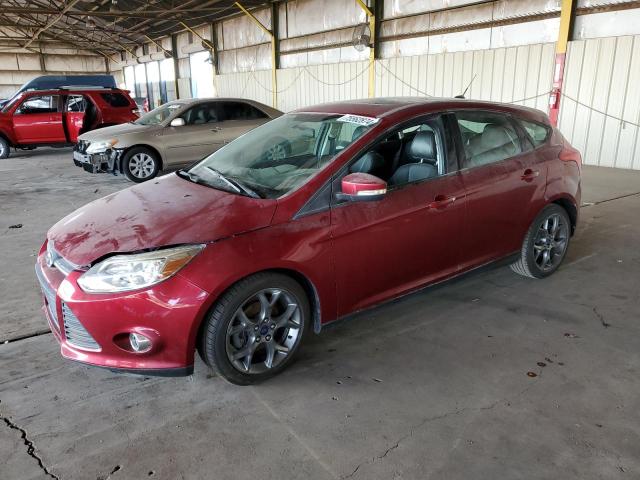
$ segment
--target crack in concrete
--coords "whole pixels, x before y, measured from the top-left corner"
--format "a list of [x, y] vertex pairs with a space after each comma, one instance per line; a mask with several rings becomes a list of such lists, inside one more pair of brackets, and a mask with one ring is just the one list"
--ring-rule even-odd
[[640, 192], [635, 192], [633, 193], [627, 194], [615, 197], [602, 200], [594, 202], [587, 202], [582, 204], [580, 208], [584, 208], [609, 202], [634, 196], [640, 195]]
[[[520, 397], [536, 385], [537, 382], [532, 382], [513, 397], [513, 400], [503, 399], [499, 399], [487, 405], [480, 407], [466, 407], [457, 409], [438, 415], [426, 418], [417, 424], [410, 427], [408, 433], [402, 436], [391, 446], [386, 449], [383, 453], [357, 465], [350, 474], [340, 477], [341, 480], [345, 480], [354, 477], [361, 467], [366, 465], [373, 464], [382, 459], [388, 456], [388, 454], [397, 449], [403, 441], [413, 436], [416, 430], [421, 428], [428, 423], [449, 417], [463, 414], [472, 411], [486, 411], [491, 410], [502, 403], [510, 405], [512, 401]], [[538, 371], [538, 379], [542, 378], [542, 367]]]
[[[410, 427], [409, 432], [398, 439], [393, 445], [386, 449], [383, 453], [357, 465], [355, 469], [349, 474], [340, 478], [343, 480], [354, 477], [358, 471], [362, 466], [375, 463], [384, 458], [395, 449], [399, 448], [400, 444], [407, 439], [413, 436], [416, 430], [418, 430], [428, 423], [446, 418], [448, 417], [455, 416], [465, 413], [468, 411], [480, 411], [491, 410], [503, 400], [497, 400], [486, 406], [473, 408], [471, 407], [466, 407], [454, 410], [438, 415], [425, 418], [417, 424]], [[530, 388], [530, 385], [522, 393]]]
[[33, 333], [22, 335], [0, 340], [0, 344], [5, 344], [12, 343], [23, 340], [44, 335], [51, 334], [51, 330], [47, 329], [47, 330], [38, 331]]
[[34, 443], [28, 437], [26, 430], [19, 426], [13, 422], [8, 418], [4, 416], [0, 416], [5, 423], [9, 428], [20, 432], [21, 438], [24, 444], [27, 448], [27, 454], [35, 460], [42, 471], [49, 477], [55, 480], [61, 480], [58, 476], [54, 474], [44, 465], [43, 461], [40, 456], [36, 453], [36, 449]]
[[607, 322], [606, 323], [604, 316], [596, 309], [598, 308], [594, 306], [592, 310], [593, 310], [593, 312], [600, 321], [600, 322], [604, 328], [607, 328], [611, 326], [611, 324]]

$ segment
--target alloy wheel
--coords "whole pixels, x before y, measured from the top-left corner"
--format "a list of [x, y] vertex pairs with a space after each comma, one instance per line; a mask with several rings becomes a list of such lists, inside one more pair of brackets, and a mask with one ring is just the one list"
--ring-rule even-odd
[[283, 160], [287, 156], [285, 145], [281, 143], [274, 145], [268, 149], [267, 153], [267, 157], [269, 161], [274, 161]]
[[154, 158], [149, 155], [145, 153], [141, 152], [142, 153], [137, 153], [130, 158], [128, 164], [130, 173], [137, 178], [143, 179], [151, 176], [155, 169], [155, 162]]
[[238, 371], [247, 374], [260, 374], [277, 367], [294, 351], [301, 337], [303, 328], [301, 308], [295, 297], [289, 292], [283, 289], [270, 288], [262, 290], [248, 298], [236, 311], [227, 329], [226, 338], [226, 350], [227, 358]]
[[554, 213], [544, 219], [540, 225], [535, 237], [533, 248], [534, 260], [539, 269], [544, 272], [555, 269], [562, 260], [568, 244], [569, 232], [569, 227], [561, 215]]

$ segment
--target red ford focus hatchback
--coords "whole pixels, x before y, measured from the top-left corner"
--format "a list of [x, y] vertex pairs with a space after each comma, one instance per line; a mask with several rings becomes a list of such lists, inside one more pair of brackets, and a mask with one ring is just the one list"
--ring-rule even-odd
[[209, 365], [233, 383], [250, 384], [278, 373], [290, 363], [306, 337], [328, 322], [495, 261], [507, 259], [518, 274], [539, 278], [552, 274], [562, 262], [577, 221], [580, 201], [580, 156], [538, 110], [476, 101], [397, 98], [327, 104], [292, 112], [248, 133], [188, 169], [118, 192], [84, 206], [50, 228], [35, 269], [44, 293], [44, 310], [65, 357], [92, 365], [147, 375], [184, 375], [192, 373], [196, 349]]

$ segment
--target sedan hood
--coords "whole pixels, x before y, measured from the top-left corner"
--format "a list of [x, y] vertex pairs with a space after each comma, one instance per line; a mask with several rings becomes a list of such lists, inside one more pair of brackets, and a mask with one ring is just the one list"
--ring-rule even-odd
[[131, 187], [92, 202], [77, 210], [60, 221], [49, 230], [47, 237], [59, 254], [76, 265], [87, 265], [108, 254], [118, 252], [131, 252], [171, 245], [209, 242], [265, 227], [270, 224], [277, 204], [275, 200], [249, 198], [189, 182], [173, 173], [152, 181]]
[[159, 128], [157, 125], [139, 125], [132, 123], [123, 123], [125, 124], [116, 125], [102, 128], [85, 133], [79, 136], [77, 139], [90, 142], [103, 141], [122, 135], [153, 131]]

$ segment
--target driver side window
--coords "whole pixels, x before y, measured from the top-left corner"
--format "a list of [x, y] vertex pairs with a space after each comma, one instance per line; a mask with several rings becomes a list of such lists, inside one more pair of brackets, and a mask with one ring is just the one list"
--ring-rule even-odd
[[348, 173], [368, 173], [386, 181], [390, 189], [399, 188], [405, 185], [426, 180], [437, 177], [446, 173], [446, 148], [444, 138], [444, 129], [441, 117], [422, 120], [406, 126], [399, 130], [387, 134], [371, 148], [349, 166]]

